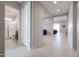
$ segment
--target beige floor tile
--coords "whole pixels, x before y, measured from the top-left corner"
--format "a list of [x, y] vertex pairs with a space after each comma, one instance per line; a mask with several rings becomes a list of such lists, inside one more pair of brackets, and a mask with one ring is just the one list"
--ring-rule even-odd
[[[27, 48], [21, 45], [20, 46], [16, 46], [17, 44], [12, 44], [12, 42], [15, 42], [10, 40], [10, 43], [9, 44], [12, 44], [13, 45], [13, 47], [15, 47], [15, 48], [12, 48], [12, 49], [7, 49], [10, 48], [10, 46], [9, 47], [7, 47], [8, 46], [8, 44], [6, 44], [6, 55], [5, 55], [6, 57], [75, 57], [75, 56], [78, 56], [76, 55], [76, 52], [73, 52], [69, 47], [68, 44], [66, 35], [58, 34], [57, 35], [54, 35], [55, 36], [51, 35], [51, 36], [45, 36], [43, 37], [43, 41], [39, 47], [30, 51], [27, 50]], [[9, 41], [6, 41], [6, 43], [8, 43]], [[16, 46], [16, 47], [15, 46]]]

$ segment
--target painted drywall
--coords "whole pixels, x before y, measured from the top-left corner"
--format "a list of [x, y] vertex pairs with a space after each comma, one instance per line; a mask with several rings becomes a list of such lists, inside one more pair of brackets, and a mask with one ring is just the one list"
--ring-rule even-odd
[[48, 19], [43, 19], [43, 29], [46, 29], [48, 32], [47, 36], [48, 35], [53, 35], [53, 22], [51, 18], [46, 18]]
[[5, 10], [4, 6], [5, 8], [4, 4], [5, 6], [4, 2], [0, 1], [0, 57], [6, 56], [5, 55], [5, 50], [4, 46], [5, 48], [5, 42], [4, 44], [5, 40], [4, 42], [5, 36], [5, 23], [4, 19], [5, 15]]
[[21, 40], [22, 44], [24, 44], [28, 49], [29, 51], [30, 49], [30, 2], [24, 2], [23, 4], [22, 2], [21, 9]]
[[73, 3], [72, 3], [69, 10], [68, 17], [68, 38], [69, 46], [72, 50], [73, 46]]
[[46, 29], [48, 31], [48, 35], [51, 34], [49, 35], [53, 35], [53, 16], [51, 16], [51, 14], [43, 7], [42, 6], [43, 10], [43, 29]]
[[[32, 23], [32, 30], [31, 30], [32, 37], [31, 37], [32, 39], [31, 39], [31, 47], [36, 48], [39, 45], [40, 42], [42, 42], [43, 39], [43, 29], [47, 29], [48, 31], [53, 32], [53, 30], [52, 29], [53, 27], [52, 27], [53, 25], [51, 25], [52, 24], [52, 20], [50, 20], [52, 18], [52, 16], [48, 15], [48, 13], [47, 10], [45, 8], [43, 8], [43, 6], [39, 2], [32, 2], [32, 11], [31, 12], [32, 12], [32, 20], [31, 23]], [[45, 13], [44, 11], [46, 11]], [[47, 13], [46, 12], [47, 12]], [[51, 25], [51, 26], [50, 25]]]
[[32, 37], [31, 42], [32, 40], [31, 45], [32, 49], [33, 48], [38, 44], [40, 44], [38, 43], [42, 41], [42, 29], [43, 31], [42, 26], [43, 15], [42, 17], [43, 14], [43, 11], [41, 10], [43, 10], [39, 3], [40, 2], [32, 2]]
[[77, 2], [72, 2], [69, 12], [68, 19], [68, 35], [69, 47], [73, 50], [77, 51]]

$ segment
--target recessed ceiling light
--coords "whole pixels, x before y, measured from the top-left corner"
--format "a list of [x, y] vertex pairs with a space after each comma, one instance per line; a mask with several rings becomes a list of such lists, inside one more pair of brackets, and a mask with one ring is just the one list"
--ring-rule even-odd
[[57, 9], [57, 12], [60, 12], [60, 9]]
[[56, 1], [52, 2], [55, 4], [58, 2]]

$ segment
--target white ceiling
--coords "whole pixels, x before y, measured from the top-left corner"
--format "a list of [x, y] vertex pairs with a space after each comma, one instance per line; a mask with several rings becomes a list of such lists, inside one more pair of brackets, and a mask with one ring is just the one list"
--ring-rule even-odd
[[[63, 14], [67, 14], [71, 3], [71, 1], [57, 1], [57, 4], [54, 4], [53, 1], [40, 1], [41, 4], [54, 16], [62, 15]], [[6, 16], [7, 15], [11, 15], [9, 16], [13, 15], [13, 16], [17, 15], [18, 11], [19, 10], [16, 10], [10, 7], [6, 6], [5, 9]], [[22, 3], [24, 1], [20, 1], [17, 3]], [[60, 12], [57, 12], [57, 9], [60, 9]]]
[[[67, 14], [71, 3], [71, 1], [57, 1], [56, 5], [55, 3], [54, 5], [53, 1], [40, 1], [40, 2], [43, 6], [44, 7], [54, 16], [63, 15], [63, 14]], [[57, 12], [57, 9], [60, 9], [60, 12]]]

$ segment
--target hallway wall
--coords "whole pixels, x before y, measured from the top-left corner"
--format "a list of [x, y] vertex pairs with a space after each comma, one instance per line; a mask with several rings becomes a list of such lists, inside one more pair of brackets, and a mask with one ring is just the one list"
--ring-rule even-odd
[[29, 51], [30, 49], [30, 16], [31, 18], [30, 13], [30, 2], [23, 2], [21, 6], [21, 43], [28, 48]]
[[33, 19], [32, 26], [33, 26], [32, 29], [33, 30], [32, 33], [33, 36], [31, 37], [33, 38], [31, 42], [31, 46], [34, 48], [37, 44], [39, 44], [40, 41], [41, 43], [42, 39], [42, 34], [43, 30], [42, 32], [43, 28], [42, 30], [43, 22], [42, 23], [43, 19], [43, 10], [39, 3], [40, 2], [32, 2], [32, 21]]
[[51, 15], [46, 9], [42, 7], [43, 9], [43, 29], [46, 29], [48, 31], [48, 35], [53, 35], [53, 16], [51, 16]]
[[77, 18], [77, 10], [76, 6], [77, 8], [76, 2], [72, 2], [69, 12], [68, 17], [68, 36], [69, 46], [71, 49], [76, 51], [77, 49], [77, 20], [76, 22]]
[[[50, 31], [51, 29], [49, 25], [52, 24], [50, 22], [52, 22], [52, 20], [48, 21], [49, 19], [51, 19], [52, 16], [49, 15], [48, 17], [46, 14], [44, 14], [44, 11], [46, 11], [47, 12], [47, 10], [43, 8], [43, 6], [39, 2], [32, 2], [32, 22], [31, 23], [32, 23], [32, 30], [31, 30], [32, 32], [31, 33], [32, 34], [32, 37], [31, 37], [32, 39], [31, 39], [31, 45], [34, 48], [37, 47], [37, 45], [39, 45], [41, 41], [42, 42], [43, 39], [43, 29], [45, 25], [47, 28], [50, 28], [46, 30], [49, 30]], [[48, 22], [46, 26], [45, 21]], [[48, 19], [45, 19], [45, 17]], [[54, 31], [52, 30], [52, 31]], [[46, 15], [46, 16], [45, 15]], [[45, 17], [44, 17], [45, 16]], [[46, 20], [47, 20], [47, 21]], [[49, 27], [48, 26], [49, 26]], [[53, 27], [52, 27], [53, 28]]]
[[72, 50], [73, 46], [71, 45], [73, 45], [72, 41], [73, 43], [73, 3], [72, 3], [69, 10], [68, 19], [68, 38], [69, 46]]

